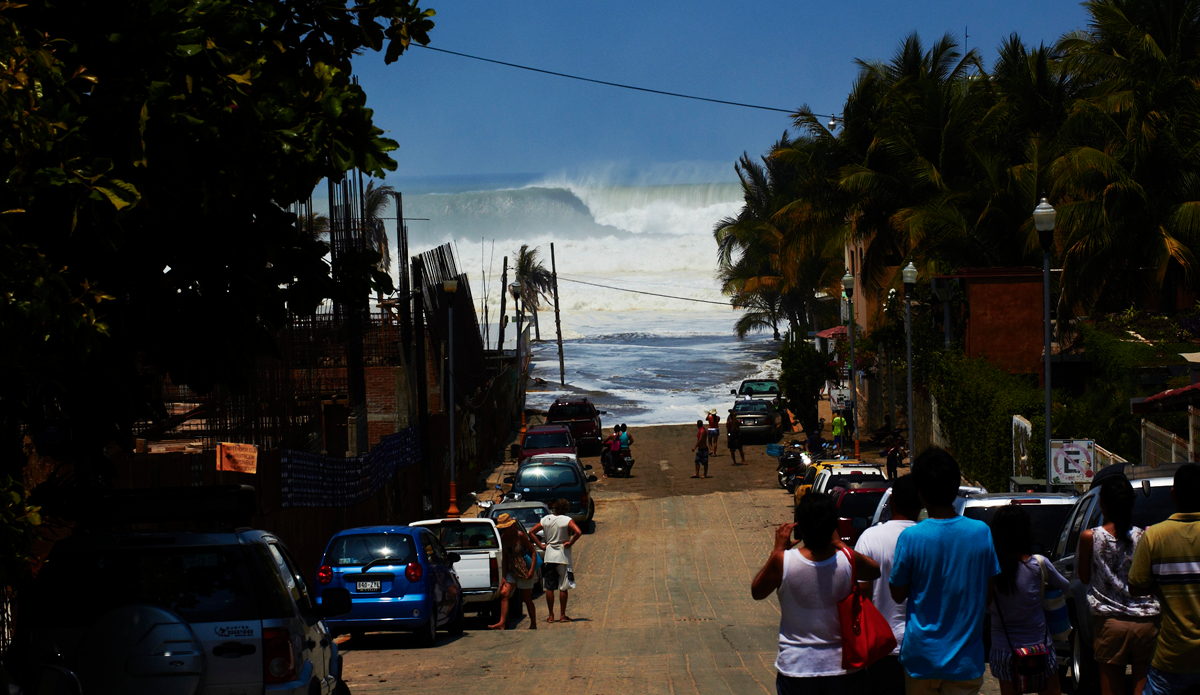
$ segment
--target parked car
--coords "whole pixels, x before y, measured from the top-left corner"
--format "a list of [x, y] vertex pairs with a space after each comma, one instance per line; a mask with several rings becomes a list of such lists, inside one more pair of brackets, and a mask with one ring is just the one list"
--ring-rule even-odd
[[1005, 505], [1022, 505], [1031, 517], [1034, 533], [1034, 553], [1049, 555], [1058, 541], [1063, 524], [1078, 499], [1078, 495], [1063, 493], [985, 493], [962, 497], [961, 507], [957, 505], [960, 515], [990, 524], [996, 510]]
[[830, 485], [839, 517], [838, 525], [840, 539], [847, 545], [854, 546], [862, 532], [870, 526], [872, 518], [881, 500], [890, 487], [891, 481], [883, 480], [873, 480], [858, 482], [848, 482], [854, 478], [842, 477], [834, 477]]
[[742, 439], [754, 437], [763, 437], [773, 440], [778, 438], [782, 425], [782, 415], [773, 402], [762, 400], [739, 400], [734, 404], [733, 411], [734, 416], [738, 417]]
[[[804, 477], [794, 491], [794, 501], [796, 505], [809, 491], [825, 491], [823, 483], [835, 472], [850, 472], [857, 471], [861, 474], [877, 475], [884, 479], [881, 466], [877, 464], [870, 464], [859, 461], [841, 460], [819, 460], [812, 463], [806, 471]], [[822, 483], [822, 487], [817, 487], [818, 477]]]
[[594, 513], [594, 500], [591, 500], [589, 483], [597, 481], [596, 475], [583, 475], [575, 465], [558, 463], [521, 466], [514, 476], [509, 476], [504, 479], [505, 483], [512, 485], [512, 490], [520, 494], [523, 501], [540, 501], [548, 505], [558, 499], [566, 499], [569, 504], [569, 516], [579, 524], [592, 520]]
[[369, 631], [413, 631], [422, 647], [430, 647], [435, 643], [437, 630], [442, 627], [452, 634], [462, 634], [465, 602], [460, 582], [451, 569], [461, 556], [456, 552], [448, 552], [432, 530], [415, 526], [386, 525], [347, 529], [337, 534], [328, 542], [317, 577], [320, 585], [349, 589], [352, 605], [350, 613], [328, 621], [333, 634], [351, 633], [353, 639]]
[[593, 469], [592, 464], [584, 464], [576, 454], [538, 454], [529, 457], [520, 462], [520, 466], [535, 464], [554, 463], [563, 463], [573, 465], [577, 468], [581, 475], [587, 475], [586, 472]]
[[[169, 511], [172, 530], [114, 531], [80, 524], [75, 534], [55, 544], [48, 560], [22, 602], [22, 622], [29, 631], [32, 662], [70, 670], [78, 679], [82, 692], [160, 693], [165, 692], [263, 692], [302, 695], [349, 692], [341, 681], [341, 657], [325, 622], [350, 610], [350, 595], [342, 588], [327, 586], [319, 596], [281, 539], [262, 530], [222, 530], [248, 519], [249, 513], [223, 518], [224, 523], [200, 523], [209, 510], [221, 509], [230, 498], [246, 500], [253, 512], [254, 489], [242, 488], [186, 488], [182, 490], [142, 490], [107, 494], [104, 502], [122, 505], [117, 513], [143, 529], [164, 525], [164, 518], [134, 518], [140, 510], [155, 506]], [[45, 670], [33, 693], [77, 692], [71, 678], [60, 670]], [[191, 526], [220, 530], [177, 531], [186, 516]]]
[[[960, 486], [954, 504], [957, 513], [961, 515], [967, 499], [973, 496], [988, 494], [986, 488], [975, 486]], [[881, 500], [872, 520], [871, 526], [891, 520], [891, 490], [889, 489]], [[919, 514], [918, 521], [928, 518], [927, 511], [923, 508]]]
[[494, 520], [505, 513], [518, 520], [526, 529], [530, 529], [540, 523], [541, 519], [551, 514], [549, 507], [545, 502], [537, 501], [512, 501], [499, 503], [487, 510], [487, 517]]
[[[1079, 582], [1076, 571], [1076, 559], [1079, 536], [1082, 531], [1103, 524], [1103, 519], [1099, 506], [1099, 487], [1095, 486], [1077, 499], [1062, 527], [1056, 542], [1048, 555], [1062, 575], [1071, 581], [1064, 595], [1072, 628], [1069, 642], [1055, 644], [1060, 663], [1064, 666], [1068, 677], [1074, 684], [1076, 693], [1098, 693], [1098, 672], [1092, 648], [1093, 636], [1089, 610], [1086, 597], [1089, 586]], [[1174, 473], [1182, 463], [1165, 463], [1155, 468], [1127, 464], [1123, 471], [1134, 487], [1135, 501], [1132, 518], [1133, 525], [1144, 528], [1163, 521], [1176, 511], [1170, 496]]]
[[541, 425], [528, 428], [522, 438], [517, 452], [516, 459], [522, 461], [539, 454], [578, 454], [576, 446], [568, 427], [561, 425]]
[[604, 436], [601, 417], [604, 412], [598, 410], [587, 398], [572, 396], [557, 398], [548, 410], [545, 424], [562, 425], [567, 426], [578, 448], [583, 451], [585, 445], [592, 450], [598, 450]]
[[492, 518], [461, 518], [428, 520], [413, 522], [410, 526], [427, 528], [434, 532], [445, 550], [459, 553], [460, 559], [453, 566], [452, 571], [458, 579], [462, 591], [464, 610], [486, 612], [493, 620], [499, 617], [501, 590], [500, 566], [502, 549], [502, 540]]
[[754, 398], [771, 399], [778, 398], [781, 393], [779, 381], [774, 379], [750, 379], [742, 381], [738, 389], [730, 391], [731, 395], [735, 395], [738, 399], [745, 398]]

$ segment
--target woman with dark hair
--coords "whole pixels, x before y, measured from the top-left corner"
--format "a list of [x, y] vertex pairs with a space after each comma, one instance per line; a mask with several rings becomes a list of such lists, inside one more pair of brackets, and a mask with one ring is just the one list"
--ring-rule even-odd
[[[1042, 606], [1043, 584], [1064, 590], [1070, 584], [1045, 557], [1032, 554], [1034, 539], [1030, 515], [1019, 505], [1006, 505], [997, 510], [990, 525], [995, 549], [1001, 571], [995, 580], [994, 598], [989, 608], [991, 624], [991, 650], [988, 659], [993, 676], [999, 681], [1002, 695], [1027, 692], [1057, 695], [1061, 693], [1053, 642], [1049, 632]], [[1042, 657], [1032, 656], [1043, 667], [1041, 673], [1023, 673], [1024, 687], [1017, 688], [1017, 650], [1030, 650], [1035, 654], [1044, 648]]]
[[1104, 524], [1081, 532], [1077, 554], [1078, 575], [1081, 582], [1090, 584], [1087, 597], [1092, 622], [1093, 648], [1099, 671], [1101, 695], [1119, 695], [1125, 692], [1124, 674], [1126, 665], [1131, 664], [1135, 695], [1141, 695], [1147, 679], [1148, 667], [1155, 650], [1160, 610], [1157, 600], [1149, 596], [1133, 597], [1129, 591], [1128, 578], [1134, 551], [1145, 530], [1132, 525], [1132, 514], [1135, 498], [1134, 488], [1124, 475], [1111, 475], [1100, 484], [1099, 502]]
[[[837, 603], [849, 595], [854, 574], [860, 580], [869, 581], [880, 577], [879, 564], [866, 556], [848, 551], [838, 536], [838, 513], [833, 499], [825, 493], [811, 493], [802, 498], [796, 509], [796, 523], [786, 523], [777, 528], [773, 552], [752, 583], [752, 598], [762, 600], [778, 589], [781, 614], [776, 686], [778, 695], [864, 695], [865, 670], [849, 671], [842, 667], [841, 627]], [[804, 544], [800, 547], [790, 539], [795, 528]]]

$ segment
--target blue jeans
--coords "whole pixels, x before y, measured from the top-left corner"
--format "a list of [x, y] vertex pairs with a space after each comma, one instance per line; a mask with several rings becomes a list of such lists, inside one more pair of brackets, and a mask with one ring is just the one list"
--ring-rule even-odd
[[1191, 673], [1177, 674], [1159, 670], [1151, 666], [1148, 670], [1147, 681], [1142, 695], [1183, 695], [1190, 687], [1200, 686], [1200, 673]]

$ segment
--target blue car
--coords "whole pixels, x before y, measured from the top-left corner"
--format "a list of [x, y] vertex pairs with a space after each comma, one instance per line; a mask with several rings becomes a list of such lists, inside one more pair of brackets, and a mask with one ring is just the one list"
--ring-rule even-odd
[[349, 633], [354, 639], [368, 631], [412, 631], [417, 635], [420, 645], [427, 648], [435, 644], [438, 628], [457, 636], [463, 632], [463, 597], [460, 584], [451, 567], [459, 558], [458, 554], [446, 551], [436, 535], [426, 528], [403, 526], [374, 526], [349, 529], [336, 534], [328, 543], [316, 580], [322, 588], [343, 588], [349, 591], [352, 605], [350, 613], [325, 620], [329, 629], [334, 635]]

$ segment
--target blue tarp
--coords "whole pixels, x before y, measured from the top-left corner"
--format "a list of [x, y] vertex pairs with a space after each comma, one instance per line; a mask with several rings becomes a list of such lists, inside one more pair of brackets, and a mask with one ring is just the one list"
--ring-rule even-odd
[[366, 501], [388, 481], [398, 470], [417, 464], [420, 454], [418, 429], [414, 426], [383, 438], [365, 457], [336, 457], [289, 450], [282, 450], [281, 473], [282, 503], [284, 507], [346, 507]]

